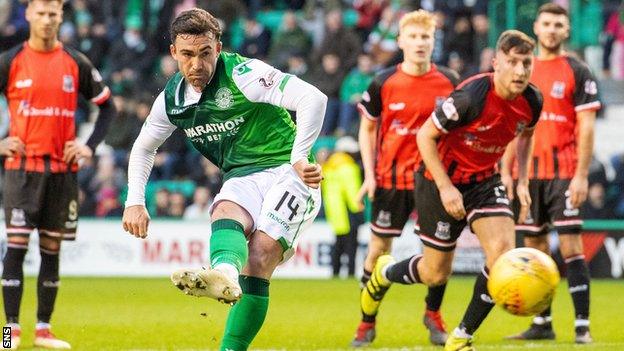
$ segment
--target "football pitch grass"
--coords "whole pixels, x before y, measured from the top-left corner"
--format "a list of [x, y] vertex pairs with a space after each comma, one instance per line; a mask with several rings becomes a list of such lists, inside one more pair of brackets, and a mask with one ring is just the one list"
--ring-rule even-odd
[[[53, 322], [53, 331], [60, 337], [70, 342], [75, 350], [214, 350], [218, 348], [229, 306], [211, 300], [186, 296], [172, 286], [167, 278], [151, 279], [117, 278], [63, 278]], [[277, 350], [347, 350], [359, 320], [358, 283], [354, 280], [274, 280], [271, 285], [269, 314], [263, 327], [250, 349]], [[557, 341], [524, 343], [504, 341], [503, 336], [520, 331], [530, 323], [530, 318], [514, 317], [496, 307], [477, 333], [476, 348], [482, 350], [624, 350], [624, 281], [596, 280], [592, 284], [591, 328], [595, 343], [591, 345], [577, 346], [573, 344], [573, 319], [572, 304], [565, 281], [560, 285], [553, 308]], [[422, 286], [405, 286], [395, 285], [390, 290], [381, 308], [377, 324], [377, 338], [370, 348], [390, 350], [443, 350], [429, 345], [426, 331], [421, 322], [426, 289]], [[453, 277], [448, 285], [442, 311], [450, 329], [457, 325], [470, 298], [474, 277]], [[36, 308], [35, 295], [36, 279], [27, 278], [21, 313], [22, 349], [32, 349], [33, 329]]]

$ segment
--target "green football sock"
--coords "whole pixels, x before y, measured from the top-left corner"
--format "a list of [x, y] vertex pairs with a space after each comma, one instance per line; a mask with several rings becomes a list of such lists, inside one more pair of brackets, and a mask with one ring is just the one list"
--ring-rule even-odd
[[269, 300], [269, 281], [265, 279], [255, 277], [240, 275], [239, 280], [243, 294], [241, 300], [234, 305], [230, 311], [226, 324], [224, 335], [220, 350], [223, 351], [242, 351], [247, 350], [250, 344], [257, 334], [263, 323], [268, 310]]
[[212, 223], [212, 234], [210, 238], [210, 252], [211, 266], [214, 267], [221, 263], [227, 263], [231, 264], [237, 268], [239, 272], [246, 263], [248, 256], [248, 249], [243, 227], [240, 223], [234, 220], [226, 219], [221, 219]]

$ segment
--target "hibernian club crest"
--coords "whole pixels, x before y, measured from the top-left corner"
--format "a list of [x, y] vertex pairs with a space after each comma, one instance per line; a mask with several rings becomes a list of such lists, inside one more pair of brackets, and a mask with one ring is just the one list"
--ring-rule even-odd
[[220, 87], [215, 94], [215, 103], [218, 107], [222, 109], [226, 109], [232, 106], [233, 102], [233, 95], [230, 89], [229, 89], [225, 87]]

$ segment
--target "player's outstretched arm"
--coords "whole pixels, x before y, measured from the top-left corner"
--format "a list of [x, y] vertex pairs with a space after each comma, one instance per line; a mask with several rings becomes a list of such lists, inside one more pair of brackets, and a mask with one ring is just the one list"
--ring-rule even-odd
[[526, 219], [531, 204], [531, 200], [528, 185], [529, 182], [528, 177], [528, 171], [530, 159], [533, 153], [533, 145], [534, 141], [533, 134], [533, 129], [525, 129], [517, 138], [517, 145], [516, 149], [518, 164], [518, 183], [516, 187], [516, 191], [521, 207], [518, 219], [518, 223], [524, 223]]
[[133, 146], [129, 157], [128, 168], [128, 194], [122, 220], [124, 230], [139, 238], [145, 238], [147, 234], [150, 218], [145, 206], [145, 188], [154, 163], [156, 152], [159, 146], [169, 137], [176, 127], [169, 122], [165, 110], [164, 93], [161, 93], [157, 98], [148, 117], [142, 129]]
[[463, 198], [460, 192], [452, 183], [439, 157], [437, 147], [437, 140], [441, 137], [442, 133], [435, 125], [431, 117], [422, 126], [417, 135], [417, 141], [418, 147], [424, 162], [429, 172], [430, 172], [439, 191], [441, 200], [445, 209], [450, 215], [459, 220], [466, 216], [466, 212], [463, 203]]

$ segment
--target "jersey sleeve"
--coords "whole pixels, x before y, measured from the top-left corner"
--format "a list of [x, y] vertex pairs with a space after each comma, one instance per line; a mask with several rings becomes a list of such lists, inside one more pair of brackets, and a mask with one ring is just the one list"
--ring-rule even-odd
[[369, 119], [377, 119], [381, 114], [383, 106], [381, 96], [382, 81], [379, 75], [372, 80], [367, 89], [362, 95], [362, 99], [360, 104], [365, 113], [362, 114]]
[[10, 49], [0, 54], [0, 94], [5, 94], [9, 84], [9, 76], [13, 60], [22, 49], [24, 45], [19, 45]]
[[465, 84], [451, 93], [451, 94], [441, 105], [436, 108], [431, 117], [436, 127], [445, 134], [454, 129], [464, 126], [477, 119], [481, 112], [490, 86], [488, 77], [484, 77]]
[[576, 112], [588, 110], [597, 110], [601, 108], [601, 103], [599, 99], [597, 84], [596, 79], [586, 64], [574, 58], [567, 58], [574, 73], [575, 87], [573, 98]]
[[438, 70], [447, 78], [452, 85], [453, 87], [457, 87], [460, 83], [461, 82], [459, 74], [454, 70], [443, 66], [438, 66]]
[[74, 59], [75, 59], [79, 69], [79, 91], [82, 96], [96, 104], [99, 105], [109, 99], [111, 95], [110, 89], [105, 84], [99, 72], [85, 55], [75, 50], [67, 50]]
[[143, 126], [143, 130], [152, 137], [158, 140], [163, 141], [167, 139], [173, 132], [177, 128], [169, 120], [166, 113], [165, 100], [165, 94], [163, 90], [158, 96], [154, 102], [151, 110]]
[[284, 96], [284, 90], [290, 79], [294, 77], [279, 70], [260, 60], [255, 59], [251, 59], [234, 67], [232, 75], [232, 79], [238, 88], [245, 96], [249, 100], [253, 102], [267, 103], [278, 106], [282, 106], [282, 100]]
[[8, 85], [8, 81], [11, 62], [8, 53], [4, 52], [6, 53], [0, 54], [0, 94], [4, 94], [6, 89]]
[[523, 94], [527, 101], [531, 109], [532, 117], [531, 121], [526, 128], [530, 130], [534, 128], [540, 118], [543, 105], [543, 98], [542, 94], [538, 88], [534, 84], [529, 84], [527, 88]]

